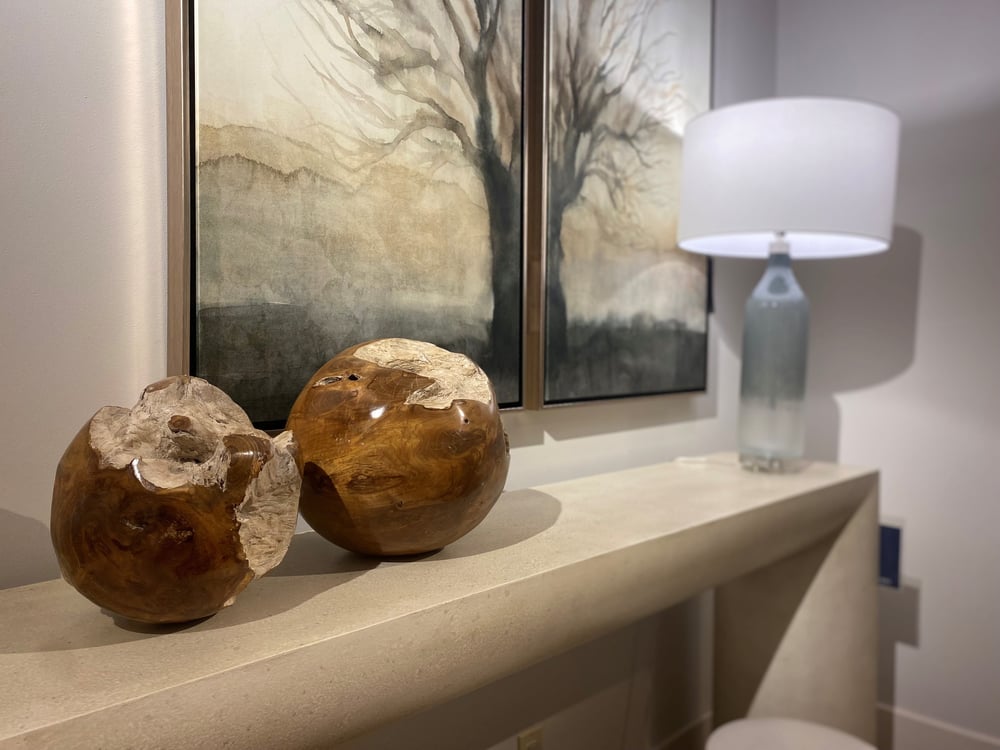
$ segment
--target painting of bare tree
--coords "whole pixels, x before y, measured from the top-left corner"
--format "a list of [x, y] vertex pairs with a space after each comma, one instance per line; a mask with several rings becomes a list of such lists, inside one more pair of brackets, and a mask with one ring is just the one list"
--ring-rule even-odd
[[505, 0], [193, 0], [194, 199], [192, 371], [226, 389], [261, 425], [281, 425], [301, 387], [318, 367], [346, 346], [373, 338], [395, 336], [426, 340], [473, 357], [491, 376], [502, 405], [520, 403], [522, 276], [522, 6]]
[[705, 389], [707, 338], [707, 268], [705, 260], [676, 249], [675, 228], [678, 208], [680, 147], [685, 122], [710, 106], [711, 0], [551, 0], [548, 16], [547, 174], [545, 402], [549, 403]]

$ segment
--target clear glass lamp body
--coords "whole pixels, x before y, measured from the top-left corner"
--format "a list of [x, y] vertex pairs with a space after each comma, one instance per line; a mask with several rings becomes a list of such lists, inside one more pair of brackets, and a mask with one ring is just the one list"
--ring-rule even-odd
[[746, 303], [742, 353], [739, 441], [740, 461], [745, 468], [757, 471], [781, 472], [792, 470], [804, 453], [804, 401], [808, 347], [809, 303], [793, 275], [786, 244], [774, 243], [765, 272]]

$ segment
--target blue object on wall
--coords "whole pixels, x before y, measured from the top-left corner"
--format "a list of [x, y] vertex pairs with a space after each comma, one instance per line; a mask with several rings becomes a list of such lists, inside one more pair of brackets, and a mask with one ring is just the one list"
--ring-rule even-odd
[[901, 528], [881, 525], [880, 530], [880, 543], [879, 584], [899, 589], [900, 583]]

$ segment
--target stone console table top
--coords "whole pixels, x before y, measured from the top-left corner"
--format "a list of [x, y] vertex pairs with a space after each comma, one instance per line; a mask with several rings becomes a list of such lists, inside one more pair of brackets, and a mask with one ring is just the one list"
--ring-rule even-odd
[[378, 561], [343, 552], [314, 534], [297, 535], [283, 565], [245, 591], [233, 607], [187, 627], [133, 629], [119, 624], [60, 580], [0, 591], [0, 747], [217, 747], [264, 748], [324, 745], [355, 736], [380, 724], [448, 700], [685, 599], [804, 550], [843, 527], [878, 482], [875, 471], [815, 463], [796, 474], [776, 476], [745, 473], [730, 454], [655, 465], [505, 493], [481, 526], [441, 552], [405, 561]]

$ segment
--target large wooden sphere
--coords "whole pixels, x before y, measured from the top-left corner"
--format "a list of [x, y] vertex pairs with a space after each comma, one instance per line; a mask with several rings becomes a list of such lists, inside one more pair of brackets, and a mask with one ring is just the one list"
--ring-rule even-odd
[[298, 460], [303, 477], [299, 508], [306, 521], [320, 534], [336, 544], [358, 553], [381, 556], [410, 555], [439, 549], [472, 530], [488, 513], [504, 488], [510, 456], [492, 386], [483, 371], [464, 355], [452, 353], [427, 343], [403, 339], [383, 339], [354, 346], [335, 356], [314, 375], [295, 402], [287, 425], [299, 444]]
[[295, 442], [287, 431], [275, 439], [254, 428], [244, 412], [226, 394], [203, 380], [184, 376], [171, 378], [149, 385], [134, 408], [103, 407], [85, 424], [64, 453], [56, 472], [51, 513], [51, 537], [64, 578], [85, 596], [105, 609], [130, 619], [152, 623], [182, 622], [205, 617], [230, 604], [249, 582], [279, 564], [295, 532], [300, 476], [294, 460]]

